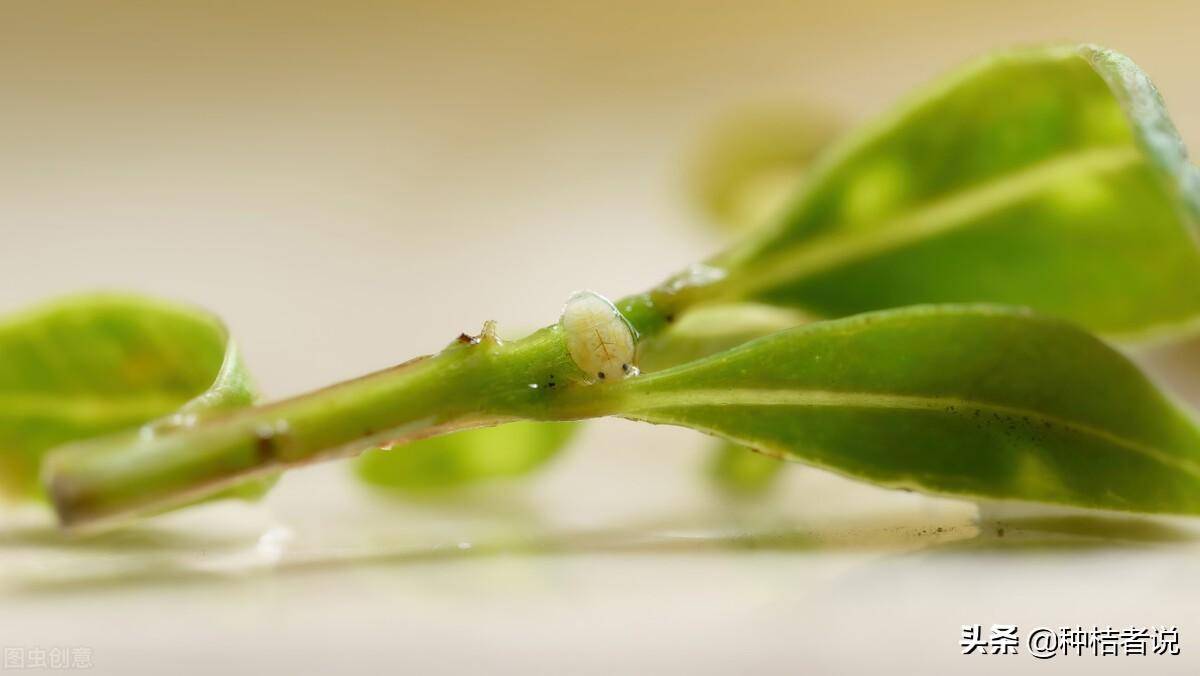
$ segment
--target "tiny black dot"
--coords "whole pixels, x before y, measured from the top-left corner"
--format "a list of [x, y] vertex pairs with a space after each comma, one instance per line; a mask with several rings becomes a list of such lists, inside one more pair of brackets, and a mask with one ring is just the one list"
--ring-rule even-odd
[[598, 377], [602, 380], [606, 378], [606, 376], [605, 372], [601, 371], [599, 372], [598, 373]]
[[623, 372], [628, 373], [629, 369], [629, 367], [627, 363], [622, 363], [622, 368]]

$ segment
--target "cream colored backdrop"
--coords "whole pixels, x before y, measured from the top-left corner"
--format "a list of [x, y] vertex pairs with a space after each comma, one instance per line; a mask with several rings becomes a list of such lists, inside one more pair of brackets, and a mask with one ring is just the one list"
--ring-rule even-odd
[[[640, 289], [720, 246], [683, 197], [683, 161], [703, 127], [728, 108], [751, 101], [808, 101], [858, 121], [968, 57], [1011, 44], [1053, 40], [1094, 41], [1127, 52], [1155, 78], [1191, 147], [1200, 148], [1200, 3], [1192, 2], [632, 2], [4, 2], [0, 12], [0, 311], [55, 294], [94, 287], [129, 289], [200, 303], [228, 319], [265, 391], [280, 397], [429, 352], [490, 318], [511, 334], [552, 320], [570, 291], [588, 287], [614, 297]], [[91, 647], [99, 672], [121, 673], [360, 670], [558, 673], [934, 671], [1008, 673], [1031, 657], [966, 659], [957, 655], [960, 624], [1180, 624], [1185, 656], [1145, 660], [1148, 668], [1196, 671], [1200, 587], [1195, 550], [953, 547], [971, 534], [971, 505], [895, 494], [808, 473], [794, 474], [766, 514], [740, 515], [711, 500], [697, 474], [705, 443], [687, 432], [608, 422], [590, 427], [578, 448], [528, 488], [461, 504], [394, 505], [358, 494], [338, 465], [289, 475], [264, 507], [220, 508], [133, 534], [133, 550], [66, 548], [0, 536], [0, 645]], [[1063, 672], [1128, 673], [1121, 660], [1060, 659], [1048, 666]], [[956, 536], [913, 544], [906, 535], [924, 524], [944, 525]]]

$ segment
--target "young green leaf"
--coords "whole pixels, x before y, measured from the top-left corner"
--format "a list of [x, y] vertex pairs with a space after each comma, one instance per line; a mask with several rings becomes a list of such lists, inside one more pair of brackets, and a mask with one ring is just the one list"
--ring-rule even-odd
[[881, 484], [946, 494], [1059, 503], [1092, 508], [1200, 514], [1200, 430], [1123, 355], [1068, 323], [1013, 310], [983, 306], [927, 306], [880, 312], [804, 326], [763, 338], [706, 359], [630, 380], [597, 392], [607, 412], [637, 420], [695, 428], [775, 456], [795, 459]]
[[136, 426], [181, 410], [194, 414], [204, 407], [251, 404], [254, 393], [222, 324], [210, 315], [195, 309], [136, 296], [103, 294], [72, 297], [51, 302], [7, 319], [0, 326], [0, 491], [10, 498], [30, 498], [38, 495], [37, 473], [44, 452], [53, 446]]
[[650, 295], [665, 313], [680, 314], [691, 305], [749, 300], [799, 308], [819, 316], [838, 317], [874, 309], [933, 302], [983, 301], [1026, 306], [1075, 321], [1096, 332], [1128, 339], [1186, 323], [1200, 314], [1200, 259], [1194, 239], [1200, 212], [1200, 172], [1192, 165], [1155, 89], [1145, 74], [1122, 54], [1086, 45], [1008, 52], [969, 65], [830, 150], [811, 172], [805, 186], [775, 223], [697, 269], [681, 274]]
[[508, 478], [522, 475], [542, 467], [559, 453], [575, 434], [579, 424], [566, 422], [517, 422], [496, 427], [473, 429], [421, 440], [393, 449], [375, 449], [367, 451], [355, 463], [356, 474], [364, 481], [375, 486], [411, 494], [441, 491], [488, 479]]

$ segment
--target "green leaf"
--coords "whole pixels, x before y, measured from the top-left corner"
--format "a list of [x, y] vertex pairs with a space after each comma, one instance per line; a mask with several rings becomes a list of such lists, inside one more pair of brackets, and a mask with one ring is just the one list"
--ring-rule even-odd
[[559, 453], [573, 437], [579, 425], [575, 423], [516, 422], [495, 427], [473, 429], [413, 442], [393, 449], [376, 449], [368, 451], [355, 462], [356, 473], [363, 481], [376, 486], [408, 493], [426, 493], [455, 488], [484, 480], [516, 477], [542, 467]]
[[833, 148], [810, 174], [804, 189], [774, 223], [702, 267], [688, 270], [657, 291], [659, 303], [680, 314], [691, 305], [748, 300], [798, 308], [818, 316], [839, 317], [875, 309], [933, 302], [983, 301], [1032, 307], [1044, 313], [1071, 319], [1094, 331], [1129, 339], [1193, 321], [1200, 312], [1200, 259], [1194, 239], [1200, 212], [1200, 171], [1188, 163], [1182, 143], [1148, 77], [1127, 58], [1107, 49], [1084, 45], [1003, 53], [966, 67]]
[[689, 173], [692, 200], [708, 214], [709, 220], [733, 231], [744, 231], [762, 224], [785, 204], [814, 160], [836, 135], [838, 126], [829, 114], [807, 104], [776, 104], [743, 107], [726, 115], [718, 121], [702, 140], [690, 164]]
[[[793, 309], [757, 304], [745, 304], [702, 306], [687, 313], [659, 334], [647, 337], [641, 345], [640, 369], [650, 373], [719, 353], [758, 338], [808, 323], [810, 318]], [[706, 475], [717, 489], [727, 494], [745, 498], [764, 493], [775, 484], [787, 465], [736, 444], [723, 442], [713, 450], [704, 467]]]
[[880, 312], [804, 326], [763, 338], [709, 358], [623, 382], [595, 394], [607, 400], [608, 411], [629, 418], [698, 429], [771, 455], [799, 460], [880, 484], [946, 494], [1059, 503], [1092, 508], [1200, 514], [1200, 433], [1193, 421], [1164, 396], [1130, 361], [1101, 341], [1067, 323], [1020, 311], [986, 306], [927, 306]]
[[713, 451], [709, 460], [708, 474], [714, 485], [725, 493], [737, 497], [748, 497], [761, 495], [776, 484], [781, 472], [788, 465], [774, 457], [761, 454], [738, 444], [722, 440]]
[[12, 499], [34, 498], [40, 493], [36, 479], [44, 452], [53, 446], [137, 426], [158, 418], [165, 427], [174, 424], [167, 416], [182, 408], [186, 415], [202, 414], [205, 409], [248, 405], [255, 399], [252, 387], [223, 325], [211, 315], [195, 309], [131, 295], [100, 294], [64, 298], [16, 315], [0, 324], [0, 491]]
[[[793, 210], [759, 246], [794, 246], [796, 270], [807, 282], [765, 294], [771, 301], [798, 305], [833, 316], [906, 303], [946, 300], [995, 300], [1038, 307], [1126, 337], [1161, 326], [1186, 322], [1196, 310], [1196, 253], [1187, 233], [1196, 224], [1197, 174], [1188, 164], [1178, 137], [1150, 81], [1128, 59], [1105, 49], [1082, 47], [1074, 54], [1062, 51], [1008, 55], [970, 68], [885, 122], [846, 143], [835, 168], [829, 167]], [[986, 227], [992, 234], [929, 233], [947, 240], [871, 242], [894, 234], [886, 219], [910, 220], [913, 213], [932, 213], [956, 192], [1004, 182], [1022, 170], [1022, 147], [1032, 160], [1046, 156], [1079, 156], [1113, 147], [1107, 135], [1095, 133], [1106, 117], [1128, 129], [1126, 145], [1138, 144], [1139, 159], [1150, 169], [1145, 188], [1127, 190], [1119, 173], [1108, 179], [1099, 165], [1075, 178], [1044, 175], [1051, 183], [1040, 198], [1042, 219], [1027, 218], [1028, 208], [981, 214], [995, 221], [949, 224], [949, 229]], [[952, 143], [969, 153], [966, 162], [980, 162], [975, 156], [1002, 142], [1012, 166], [985, 168], [955, 184], [940, 174], [962, 160], [955, 149], [921, 157], [930, 145]], [[853, 247], [855, 236], [863, 253], [812, 275], [800, 269], [816, 260], [806, 247], [829, 250], [834, 242]], [[710, 468], [718, 482], [741, 485], [740, 476], [720, 477], [721, 471], [741, 472], [732, 448], [722, 448]], [[881, 202], [896, 202], [868, 220], [854, 216], [873, 191]], [[888, 189], [884, 165], [894, 161], [894, 185]], [[760, 457], [744, 456], [739, 462], [761, 467]], [[930, 192], [901, 199], [906, 190]], [[699, 343], [672, 339], [687, 349]], [[1021, 88], [1020, 98], [1008, 99], [1012, 89]], [[1145, 209], [1146, 195], [1157, 208]], [[766, 264], [759, 256], [747, 266]], [[825, 208], [824, 217], [810, 213]], [[1159, 259], [1170, 264], [1160, 271]]]

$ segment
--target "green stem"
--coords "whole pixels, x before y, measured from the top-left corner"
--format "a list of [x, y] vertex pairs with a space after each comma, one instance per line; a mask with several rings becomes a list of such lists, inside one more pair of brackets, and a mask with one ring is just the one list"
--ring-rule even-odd
[[590, 415], [573, 397], [563, 397], [580, 376], [569, 357], [557, 325], [510, 343], [501, 343], [488, 331], [473, 341], [455, 343], [438, 354], [294, 398], [190, 421], [186, 415], [121, 436], [83, 442], [59, 449], [48, 458], [44, 470], [45, 484], [63, 525], [86, 529], [132, 515], [159, 511], [192, 502], [262, 475], [322, 460], [353, 455], [372, 447], [406, 442], [465, 428], [492, 425], [520, 418], [560, 419]]
[[[276, 403], [221, 412], [194, 413], [186, 411], [132, 433], [81, 442], [57, 449], [44, 461], [43, 480], [63, 526], [88, 530], [136, 515], [157, 512], [202, 500], [260, 477], [313, 462], [355, 455], [374, 447], [399, 444], [467, 428], [494, 425], [519, 419], [566, 420], [610, 414], [615, 398], [590, 390], [568, 353], [559, 325], [550, 326], [516, 342], [500, 343], [488, 325], [478, 338], [462, 337], [439, 354]], [[660, 334], [695, 297], [686, 273], [650, 292], [627, 298], [616, 304], [642, 339]], [[617, 387], [605, 388], [615, 396]]]

